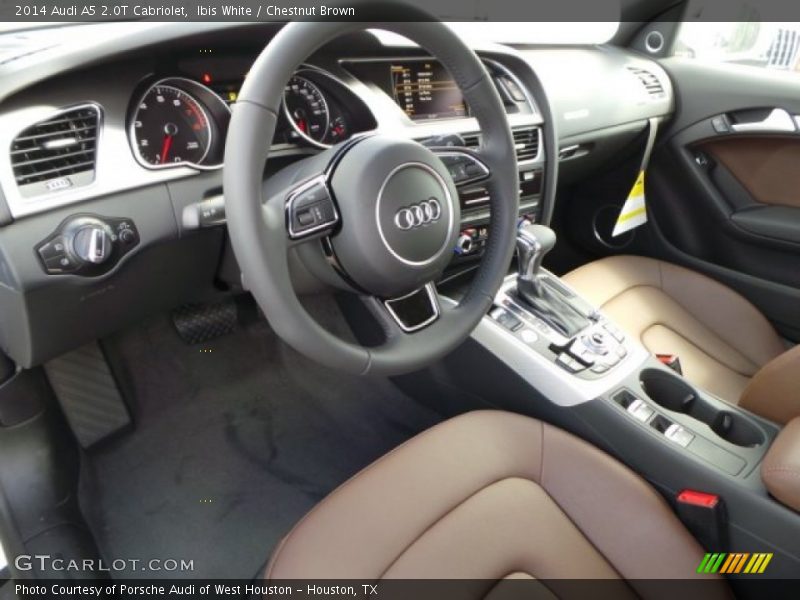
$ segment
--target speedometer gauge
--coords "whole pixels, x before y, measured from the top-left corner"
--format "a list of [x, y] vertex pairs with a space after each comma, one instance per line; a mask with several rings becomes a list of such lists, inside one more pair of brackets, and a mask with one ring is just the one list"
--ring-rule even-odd
[[198, 83], [180, 78], [172, 78], [156, 82], [147, 89], [133, 108], [130, 126], [131, 145], [136, 157], [143, 166], [154, 169], [185, 165], [202, 168], [212, 168], [219, 165], [221, 158], [221, 142], [230, 113], [223, 101], [209, 90]]
[[170, 85], [160, 85], [150, 89], [139, 104], [134, 120], [134, 139], [140, 158], [150, 165], [155, 166], [182, 163], [201, 164], [208, 152], [212, 141], [212, 131], [207, 113], [200, 103], [185, 91]]
[[314, 145], [326, 147], [325, 140], [330, 125], [328, 104], [318, 86], [302, 76], [296, 75], [290, 79], [285, 88], [284, 95], [284, 106], [286, 115], [296, 132], [302, 137]]

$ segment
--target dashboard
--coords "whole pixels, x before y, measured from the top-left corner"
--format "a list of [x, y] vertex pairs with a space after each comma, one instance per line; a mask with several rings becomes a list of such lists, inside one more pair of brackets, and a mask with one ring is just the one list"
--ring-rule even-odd
[[[243, 287], [226, 238], [222, 173], [227, 125], [252, 62], [280, 24], [157, 24], [115, 23], [27, 32], [15, 53], [15, 35], [6, 36], [0, 74], [10, 84], [0, 92], [0, 345], [20, 366], [32, 366], [152, 313]], [[653, 61], [616, 48], [515, 48], [493, 45], [476, 48], [503, 103], [517, 151], [521, 218], [548, 221], [559, 179], [581, 171], [571, 165], [600, 165], [614, 157], [609, 149], [632, 143], [652, 119], [665, 119], [674, 109], [668, 76]], [[418, 47], [387, 42], [375, 33], [363, 32], [335, 41], [308, 58], [286, 85], [274, 139], [263, 141], [269, 152], [266, 175], [354, 136], [376, 133], [414, 139], [426, 145], [480, 147], [481, 131], [448, 72]], [[460, 239], [453, 250], [452, 267], [479, 260], [491, 223], [487, 191], [478, 183], [458, 186], [462, 218]], [[314, 278], [300, 273], [296, 282], [299, 291], [315, 289]], [[456, 177], [463, 177], [459, 164], [446, 165]]]

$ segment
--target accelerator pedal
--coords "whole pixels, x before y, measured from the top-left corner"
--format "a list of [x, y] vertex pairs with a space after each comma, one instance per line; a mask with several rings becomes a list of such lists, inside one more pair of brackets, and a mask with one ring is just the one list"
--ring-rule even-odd
[[44, 368], [48, 379], [76, 438], [83, 448], [88, 448], [127, 427], [131, 424], [131, 416], [106, 359], [98, 343], [93, 342], [45, 363]]
[[217, 337], [233, 332], [238, 324], [238, 312], [236, 302], [232, 299], [220, 303], [212, 304], [195, 304], [185, 305], [173, 311], [172, 318], [175, 327], [180, 337], [188, 344], [196, 344], [206, 342]]

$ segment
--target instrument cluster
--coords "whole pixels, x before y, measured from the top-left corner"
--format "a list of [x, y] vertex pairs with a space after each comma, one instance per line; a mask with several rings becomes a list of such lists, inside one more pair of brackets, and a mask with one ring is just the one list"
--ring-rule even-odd
[[[135, 97], [129, 112], [129, 137], [132, 150], [138, 162], [147, 169], [161, 169], [187, 165], [199, 169], [213, 169], [221, 166], [224, 153], [224, 143], [231, 112], [246, 74], [234, 77], [219, 76], [206, 70], [186, 69], [184, 75], [147, 81]], [[365, 131], [375, 127], [374, 119], [365, 107], [357, 113], [352, 109], [360, 103], [344, 85], [326, 72], [312, 67], [303, 67], [296, 72], [285, 86], [282, 107], [272, 145], [287, 144], [317, 148], [326, 148], [345, 140], [358, 131]]]

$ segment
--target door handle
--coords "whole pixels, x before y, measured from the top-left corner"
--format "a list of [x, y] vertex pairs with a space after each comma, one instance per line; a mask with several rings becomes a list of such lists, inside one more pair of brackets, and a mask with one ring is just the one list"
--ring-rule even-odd
[[731, 130], [738, 133], [762, 133], [785, 132], [796, 132], [797, 128], [795, 124], [795, 120], [786, 110], [779, 108], [774, 108], [764, 120], [751, 122], [735, 123], [731, 123]]

